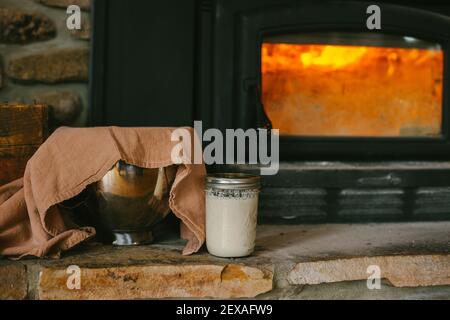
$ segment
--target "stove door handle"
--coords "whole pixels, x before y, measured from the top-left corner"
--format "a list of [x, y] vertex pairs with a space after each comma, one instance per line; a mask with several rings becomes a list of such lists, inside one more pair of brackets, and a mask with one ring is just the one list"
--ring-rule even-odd
[[357, 180], [358, 184], [361, 186], [376, 186], [380, 187], [385, 186], [397, 186], [401, 184], [402, 180], [401, 178], [392, 173], [389, 174], [381, 177], [364, 177]]

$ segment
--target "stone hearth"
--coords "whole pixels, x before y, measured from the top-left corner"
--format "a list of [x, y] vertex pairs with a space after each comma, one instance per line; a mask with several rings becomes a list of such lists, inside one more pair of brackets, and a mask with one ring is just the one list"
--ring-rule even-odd
[[[198, 254], [190, 256], [181, 256], [183, 242], [171, 236], [159, 239], [158, 244], [129, 248], [106, 246], [93, 244], [82, 246], [68, 253], [61, 260], [31, 259], [18, 261], [0, 260], [0, 299], [127, 299], [176, 298], [248, 298], [270, 299], [347, 298], [395, 298], [450, 298], [450, 222], [429, 222], [425, 223], [356, 224], [297, 225], [265, 225], [259, 226], [256, 252], [250, 258], [224, 259], [211, 256], [204, 250]], [[380, 290], [368, 290], [366, 284], [368, 265], [379, 265], [383, 282]], [[81, 288], [69, 290], [66, 285], [69, 275], [66, 268], [71, 265], [78, 265], [81, 271]]]

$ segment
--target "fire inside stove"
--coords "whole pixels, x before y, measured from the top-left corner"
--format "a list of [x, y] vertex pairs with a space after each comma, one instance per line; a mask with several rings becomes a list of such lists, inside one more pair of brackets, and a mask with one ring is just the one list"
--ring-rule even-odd
[[265, 111], [274, 128], [279, 128], [281, 135], [347, 137], [433, 137], [440, 136], [442, 132], [442, 110], [444, 53], [440, 46], [421, 42], [413, 38], [401, 37], [406, 45], [399, 47], [392, 46], [327, 44], [285, 43], [274, 41], [264, 42], [262, 46], [262, 100]]

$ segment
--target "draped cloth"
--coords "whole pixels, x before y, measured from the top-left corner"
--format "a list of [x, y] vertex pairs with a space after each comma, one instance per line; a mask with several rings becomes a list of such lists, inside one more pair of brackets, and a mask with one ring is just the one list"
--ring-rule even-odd
[[[14, 258], [20, 258], [26, 256], [49, 257], [58, 258], [61, 252], [95, 236], [95, 228], [91, 226], [77, 226], [57, 204], [76, 196], [89, 185], [101, 179], [113, 166], [120, 159], [130, 164], [145, 168], [165, 167], [174, 164], [171, 155], [174, 146], [182, 144], [190, 153], [194, 145], [193, 141], [198, 139], [193, 128], [185, 128], [191, 135], [192, 141], [172, 141], [171, 136], [175, 128], [134, 128], [112, 127], [78, 128], [63, 127], [56, 130], [40, 147], [27, 164], [23, 178], [14, 181], [0, 187], [0, 254]], [[170, 190], [169, 205], [173, 213], [180, 219], [180, 236], [188, 241], [182, 253], [186, 255], [197, 252], [205, 241], [205, 216], [204, 179], [206, 172], [204, 164], [194, 164], [184, 156], [183, 163], [179, 164], [174, 182]]]

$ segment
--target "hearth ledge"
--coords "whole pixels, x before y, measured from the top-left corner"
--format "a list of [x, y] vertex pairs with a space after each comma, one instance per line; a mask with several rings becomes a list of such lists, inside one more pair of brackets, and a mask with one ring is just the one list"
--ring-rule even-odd
[[[379, 294], [363, 288], [369, 275], [367, 267], [375, 265], [380, 268], [381, 278], [389, 280], [390, 284], [382, 284], [388, 295], [398, 292], [417, 298], [418, 290], [426, 298], [423, 290], [450, 296], [450, 222], [418, 222], [414, 223], [347, 224], [289, 225], [259, 225], [256, 252], [248, 258], [224, 259], [211, 256], [204, 250], [192, 256], [182, 256], [183, 241], [171, 239], [164, 239], [153, 245], [126, 248], [91, 244], [78, 247], [57, 260], [31, 259], [16, 261], [0, 260], [0, 299], [139, 299], [172, 298], [224, 298], [293, 299], [312, 298], [318, 291], [309, 288], [334, 285], [343, 288], [358, 280], [365, 295]], [[67, 285], [75, 285], [66, 268], [73, 265], [78, 266], [81, 272], [80, 289], [69, 289]], [[333, 292], [325, 287], [320, 297], [327, 297]], [[346, 294], [352, 291], [345, 289]]]

